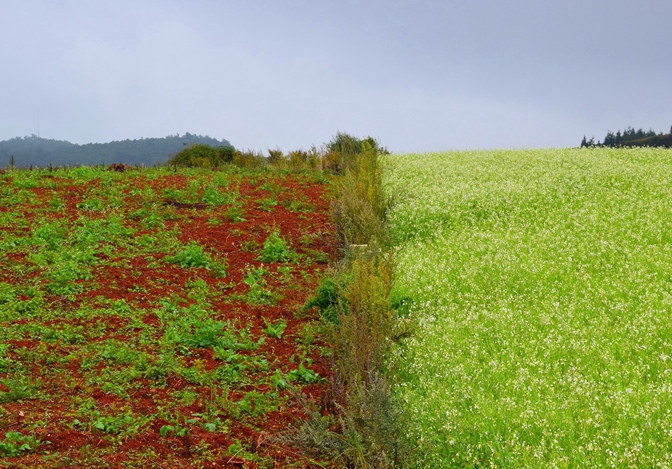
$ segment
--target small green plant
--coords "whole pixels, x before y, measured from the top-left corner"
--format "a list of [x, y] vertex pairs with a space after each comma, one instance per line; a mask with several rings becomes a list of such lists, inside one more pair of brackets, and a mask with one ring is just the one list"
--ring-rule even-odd
[[203, 252], [203, 247], [195, 242], [189, 242], [183, 249], [173, 256], [167, 258], [167, 261], [171, 263], [177, 264], [184, 268], [197, 267], [208, 267], [212, 261], [208, 254]]
[[312, 212], [315, 210], [315, 206], [309, 202], [309, 200], [305, 197], [294, 197], [296, 198], [286, 199], [282, 200], [281, 205], [287, 210], [293, 213], [300, 212]]
[[[0, 373], [6, 372], [10, 367], [12, 363], [12, 359], [7, 356], [7, 353], [9, 349], [9, 345], [0, 343]], [[0, 300], [0, 306], [2, 303]]]
[[198, 320], [191, 322], [184, 321], [180, 327], [176, 332], [175, 338], [180, 342], [190, 347], [197, 348], [210, 348], [219, 345], [219, 339], [226, 327], [226, 323], [209, 319], [202, 321]]
[[340, 322], [339, 316], [343, 313], [345, 304], [344, 305], [343, 292], [352, 279], [350, 274], [332, 269], [331, 273], [323, 277], [312, 297], [308, 299], [301, 310], [304, 314], [313, 308], [317, 308], [324, 319], [331, 323], [336, 324]]
[[198, 422], [198, 419], [189, 419], [183, 416], [181, 425], [163, 425], [159, 430], [161, 437], [166, 438], [172, 435], [176, 436], [180, 438], [188, 438], [191, 434], [190, 430], [190, 426]]
[[[299, 359], [298, 367], [288, 373], [287, 378], [291, 381], [295, 381], [306, 384], [312, 384], [318, 382], [321, 378], [319, 374], [307, 368], [312, 365], [312, 359], [302, 356]], [[293, 354], [290, 358], [290, 363], [295, 363], [295, 357]]]
[[243, 207], [238, 203], [234, 203], [228, 208], [224, 214], [224, 218], [232, 222], [245, 222], [245, 212]]
[[249, 290], [246, 298], [248, 302], [253, 305], [271, 305], [276, 303], [276, 296], [267, 288], [268, 283], [264, 276], [268, 273], [268, 269], [262, 266], [256, 269], [249, 269], [247, 274], [243, 281], [249, 288]]
[[240, 247], [241, 251], [246, 252], [253, 252], [260, 248], [260, 244], [257, 241], [249, 239], [251, 240], [246, 240], [241, 243]]
[[274, 229], [269, 235], [263, 244], [262, 252], [258, 259], [264, 262], [286, 262], [290, 257], [291, 252], [284, 238], [281, 237], [278, 229]]
[[101, 211], [105, 206], [103, 200], [97, 197], [88, 197], [81, 202], [76, 205], [78, 209], [86, 211]]
[[50, 207], [54, 209], [54, 210], [58, 210], [62, 208], [64, 205], [64, 203], [60, 197], [56, 194], [52, 197], [52, 199], [49, 203]]
[[189, 429], [185, 427], [170, 425], [164, 425], [158, 430], [162, 438], [166, 438], [170, 435], [173, 434], [178, 437], [186, 437], [189, 433]]
[[277, 199], [273, 198], [268, 198], [266, 199], [262, 199], [258, 201], [257, 200], [257, 204], [261, 210], [269, 212], [273, 211], [274, 207], [278, 205], [278, 203]]
[[329, 262], [329, 255], [326, 253], [322, 251], [314, 249], [304, 248], [304, 251], [310, 256], [311, 260], [312, 258], [315, 262], [325, 264]]
[[277, 267], [276, 271], [282, 284], [286, 284], [293, 281], [292, 272], [293, 268], [289, 265], [281, 265]]
[[231, 204], [235, 203], [239, 197], [239, 194], [237, 190], [233, 191], [228, 190], [224, 191], [220, 190], [220, 188], [215, 185], [211, 184], [205, 188], [201, 201], [209, 205], [216, 206]]
[[0, 440], [0, 455], [7, 457], [16, 457], [21, 455], [21, 454], [35, 451], [43, 442], [32, 436], [24, 435], [22, 433], [14, 431], [8, 431], [5, 435], [4, 439]]
[[284, 332], [287, 326], [286, 321], [280, 320], [275, 323], [270, 322], [264, 318], [263, 321], [266, 326], [265, 333], [270, 337], [278, 339], [281, 339]]
[[272, 393], [264, 393], [254, 390], [246, 393], [241, 400], [237, 401], [235, 406], [233, 409], [234, 416], [241, 417], [245, 415], [252, 417], [266, 414], [266, 413], [275, 411], [278, 409], [279, 403], [277, 396]]
[[276, 369], [275, 373], [271, 378], [271, 382], [277, 389], [282, 390], [289, 388], [289, 382], [286, 376], [281, 371]]
[[13, 378], [2, 380], [2, 384], [9, 390], [7, 391], [0, 392], [0, 404], [23, 400], [26, 399], [33, 399], [38, 397], [38, 390], [41, 386], [41, 382], [31, 380], [30, 378], [19, 375]]
[[192, 241], [174, 255], [166, 258], [167, 262], [176, 264], [184, 268], [202, 267], [212, 271], [215, 276], [222, 278], [226, 277], [228, 265], [225, 259], [214, 261], [208, 253], [204, 252], [203, 247], [196, 242]]

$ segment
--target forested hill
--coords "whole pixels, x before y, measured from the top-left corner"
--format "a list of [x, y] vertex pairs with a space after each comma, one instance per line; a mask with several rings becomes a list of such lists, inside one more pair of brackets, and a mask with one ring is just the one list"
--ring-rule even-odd
[[73, 144], [67, 141], [41, 138], [35, 135], [24, 137], [18, 137], [0, 142], [0, 167], [5, 167], [13, 163], [16, 167], [45, 166], [106, 165], [114, 163], [124, 163], [130, 165], [141, 165], [152, 166], [158, 163], [163, 163], [171, 156], [193, 143], [215, 146], [232, 146], [227, 140], [219, 140], [210, 137], [187, 133], [181, 136], [177, 135], [169, 136], [162, 138], [145, 138], [134, 140], [115, 141], [107, 143]]

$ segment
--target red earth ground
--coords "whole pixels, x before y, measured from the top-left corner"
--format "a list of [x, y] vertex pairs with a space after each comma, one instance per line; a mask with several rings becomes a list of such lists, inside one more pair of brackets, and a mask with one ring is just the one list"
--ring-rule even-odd
[[[272, 443], [272, 436], [290, 428], [301, 415], [286, 390], [274, 386], [270, 377], [276, 369], [287, 375], [297, 368], [300, 355], [323, 380], [302, 386], [303, 392], [318, 399], [326, 392], [329, 367], [323, 341], [305, 336], [320, 324], [316, 312], [300, 313], [301, 307], [314, 289], [335, 249], [330, 214], [330, 185], [305, 174], [232, 175], [245, 221], [227, 219], [228, 205], [211, 207], [201, 201], [181, 202], [166, 196], [166, 189], [185, 191], [194, 175], [162, 173], [158, 176], [129, 171], [108, 181], [102, 178], [81, 181], [60, 171], [38, 175], [50, 183], [22, 190], [33, 194], [23, 205], [7, 202], [16, 194], [5, 192], [0, 214], [22, 218], [17, 224], [0, 223], [0, 239], [30, 237], [44, 220], [61, 220], [74, 229], [83, 219], [106, 219], [111, 213], [121, 216], [124, 226], [135, 230], [131, 238], [156, 237], [159, 229], [168, 232], [177, 228], [181, 245], [196, 241], [206, 251], [229, 265], [225, 279], [204, 267], [185, 268], [167, 261], [166, 252], [138, 252], [117, 243], [97, 251], [90, 278], [76, 280], [81, 287], [72, 294], [55, 294], [44, 288], [43, 270], [30, 264], [31, 255], [43, 248], [13, 248], [0, 255], [0, 282], [14, 286], [20, 294], [12, 301], [28, 303], [35, 288], [43, 292], [40, 305], [55, 313], [0, 316], [0, 327], [25, 331], [6, 340], [8, 362], [20, 365], [40, 391], [26, 398], [0, 400], [0, 439], [9, 432], [29, 433], [44, 443], [34, 451], [23, 452], [17, 457], [0, 457], [1, 467], [148, 467], [167, 468], [216, 467], [325, 467], [306, 456], [300, 449]], [[120, 393], [95, 382], [96, 373], [124, 373], [133, 363], [99, 361], [94, 355], [109, 344], [127, 343], [150, 358], [159, 360], [159, 343], [164, 333], [159, 311], [169, 297], [178, 298], [183, 309], [197, 302], [190, 294], [195, 281], [216, 294], [208, 299], [210, 318], [246, 329], [253, 341], [265, 338], [259, 349], [238, 354], [263, 357], [271, 366], [260, 369], [253, 380], [230, 386], [200, 382], [171, 369], [160, 377], [136, 375]], [[225, 427], [211, 432], [198, 422], [221, 402], [238, 403], [253, 390], [260, 395], [277, 392], [276, 407], [259, 413], [231, 412], [223, 404], [215, 413]], [[212, 347], [195, 348], [177, 353], [183, 368], [211, 372], [223, 364]], [[140, 423], [136, 431], [110, 432], [97, 427], [81, 411], [86, 407], [107, 416], [129, 413]], [[259, 258], [264, 241], [276, 228], [299, 259], [295, 262], [260, 262]], [[245, 276], [261, 266], [268, 270], [266, 289], [274, 293], [270, 304], [250, 304]], [[84, 211], [82, 207], [95, 191], [102, 194], [116, 184], [122, 197], [113, 208]], [[143, 216], [131, 216], [148, 207], [147, 199], [138, 194], [150, 187], [156, 195], [150, 208], [163, 217], [164, 226], [155, 229], [142, 225]], [[84, 338], [49, 337], [28, 331], [34, 326], [55, 330], [78, 329]], [[268, 324], [287, 323], [281, 339], [271, 338], [264, 332]], [[0, 368], [0, 390], [8, 397], [10, 371]], [[182, 418], [189, 431], [180, 435], [165, 428]], [[15, 177], [11, 172], [0, 176], [5, 187], [12, 187]], [[123, 304], [124, 313], [113, 314], [114, 305]], [[265, 206], [260, 201], [274, 199], [278, 204]], [[58, 209], [49, 208], [53, 200], [59, 200]], [[177, 418], [168, 421], [166, 408]]]

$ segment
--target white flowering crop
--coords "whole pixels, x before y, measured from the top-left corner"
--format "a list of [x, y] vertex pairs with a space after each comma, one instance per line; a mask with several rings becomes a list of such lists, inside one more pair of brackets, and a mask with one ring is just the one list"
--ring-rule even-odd
[[619, 467], [672, 467], [672, 151], [661, 149], [561, 149], [549, 150], [485, 151], [392, 155], [386, 178], [391, 191], [403, 187], [403, 195], [390, 215], [392, 235], [398, 245], [396, 298], [408, 298], [420, 328], [396, 352], [401, 367], [396, 392], [411, 414], [410, 436], [422, 450], [416, 467], [586, 468]]

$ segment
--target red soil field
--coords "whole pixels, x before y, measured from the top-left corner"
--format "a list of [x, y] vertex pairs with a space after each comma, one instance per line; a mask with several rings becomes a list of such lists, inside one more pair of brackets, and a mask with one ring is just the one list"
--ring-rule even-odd
[[[141, 170], [110, 174], [99, 171], [83, 179], [68, 171], [9, 172], [0, 176], [0, 293], [0, 383], [0, 467], [236, 467], [314, 467], [299, 449], [274, 444], [271, 437], [289, 428], [300, 415], [283, 383], [292, 379], [306, 393], [319, 399], [326, 390], [329, 373], [328, 350], [320, 339], [318, 314], [300, 309], [315, 287], [335, 249], [330, 212], [330, 181], [308, 174], [228, 173], [217, 181], [218, 173], [199, 172], [173, 174], [165, 170]], [[292, 255], [286, 260], [263, 262], [264, 244], [276, 231]], [[198, 246], [212, 264], [192, 267], [172, 259], [187, 246]], [[38, 447], [22, 450], [10, 445], [17, 432], [40, 443]], [[207, 202], [207, 190], [222, 196], [234, 194], [234, 201]], [[285, 325], [278, 338], [268, 328]], [[310, 371], [304, 378], [297, 370], [301, 367]]]

